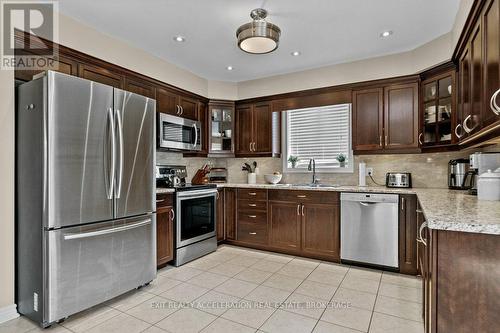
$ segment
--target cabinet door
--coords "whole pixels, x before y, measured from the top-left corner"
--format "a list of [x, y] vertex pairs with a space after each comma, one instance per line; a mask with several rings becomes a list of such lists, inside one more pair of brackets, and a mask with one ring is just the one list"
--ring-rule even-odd
[[146, 81], [139, 78], [130, 77], [126, 77], [125, 80], [124, 86], [124, 90], [128, 91], [147, 97], [151, 98], [155, 98], [155, 89], [154, 85]]
[[409, 83], [411, 84], [394, 85], [384, 88], [384, 149], [410, 149], [419, 147], [418, 138], [419, 125], [418, 118], [418, 83]]
[[302, 252], [309, 254], [323, 256], [327, 256], [338, 261], [340, 258], [340, 231], [339, 227], [340, 223], [339, 210], [339, 205], [311, 204], [305, 204], [303, 209], [302, 223]]
[[292, 250], [299, 250], [301, 245], [301, 217], [300, 210], [301, 206], [299, 203], [291, 202], [284, 202], [270, 201], [269, 204], [269, 216], [268, 214], [270, 230], [270, 245], [274, 247]]
[[224, 216], [224, 190], [222, 189], [218, 189], [217, 196], [217, 201], [216, 220], [217, 240], [220, 241], [226, 240], [225, 239]]
[[417, 218], [417, 198], [413, 195], [400, 195], [399, 235], [399, 259], [400, 273], [413, 275], [417, 274], [417, 244], [416, 240], [417, 236], [417, 229], [416, 231], [417, 224], [416, 220]]
[[236, 110], [237, 141], [236, 154], [244, 154], [248, 155], [252, 153], [252, 148], [251, 146], [253, 134], [253, 128], [252, 105], [247, 105], [245, 106], [239, 106]]
[[272, 114], [270, 104], [266, 103], [262, 104], [258, 104], [254, 105], [253, 110], [253, 123], [254, 127], [253, 132], [254, 152], [259, 153], [272, 153]]
[[471, 102], [470, 117], [468, 121], [464, 121], [464, 126], [468, 127], [470, 131], [470, 134], [477, 132], [481, 129], [481, 111], [483, 107], [483, 101], [482, 78], [483, 74], [482, 70], [483, 66], [482, 61], [482, 41], [481, 26], [479, 23], [475, 28], [470, 41], [471, 63]]
[[[497, 121], [500, 121], [500, 117], [493, 112], [490, 106], [490, 101], [493, 95], [500, 87], [500, 0], [490, 0], [486, 5], [483, 14], [483, 19], [484, 53], [483, 57], [484, 61], [484, 84], [483, 88], [484, 92], [484, 105], [481, 117], [483, 127], [487, 126]], [[497, 97], [497, 104], [500, 104], [500, 97]]]
[[470, 93], [470, 52], [469, 48], [465, 48], [460, 58], [459, 63], [459, 105], [457, 117], [457, 124], [456, 133], [459, 137], [459, 139], [464, 139], [467, 135], [467, 133], [463, 127], [464, 120], [469, 116], [471, 112]]
[[166, 207], [164, 208], [158, 209], [157, 216], [157, 258], [157, 266], [162, 266], [164, 265], [173, 259], [173, 221], [172, 219], [173, 215], [172, 211], [172, 207]]
[[372, 150], [379, 150], [383, 148], [382, 144], [383, 128], [383, 88], [377, 88], [375, 89], [370, 89], [353, 91], [353, 113], [352, 122], [353, 148], [355, 151]]
[[102, 83], [111, 86], [118, 88], [123, 88], [123, 76], [119, 74], [110, 71], [104, 68], [99, 67], [91, 65], [83, 64], [78, 64], [78, 76], [89, 80]]
[[[65, 57], [59, 56], [58, 60], [48, 61], [48, 63], [50, 66], [45, 69], [50, 70], [54, 70], [65, 74], [77, 76], [78, 74], [78, 63], [75, 61]], [[24, 69], [20, 70], [16, 69], [15, 72], [15, 79], [24, 81], [28, 81], [32, 80], [34, 75], [35, 75], [40, 73], [44, 71], [40, 69], [38, 70], [30, 70]], [[23, 56], [29, 54], [23, 50], [22, 52]]]
[[180, 112], [179, 103], [179, 96], [173, 92], [164, 88], [157, 87], [156, 92], [157, 111], [160, 112], [174, 115], [178, 117]]
[[224, 199], [225, 221], [226, 235], [226, 239], [231, 240], [236, 240], [236, 189], [232, 188], [224, 188]]
[[181, 96], [179, 100], [179, 104], [181, 109], [181, 117], [196, 120], [198, 119], [198, 104], [197, 100], [190, 98]]

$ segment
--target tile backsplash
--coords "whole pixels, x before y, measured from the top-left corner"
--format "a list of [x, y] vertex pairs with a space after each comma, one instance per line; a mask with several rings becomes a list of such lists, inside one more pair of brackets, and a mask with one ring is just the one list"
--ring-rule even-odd
[[[447, 188], [448, 161], [451, 159], [466, 158], [475, 151], [483, 151], [500, 152], [500, 144], [483, 149], [469, 150], [457, 152], [450, 152], [415, 154], [369, 155], [361, 155], [355, 156], [355, 167], [353, 173], [345, 173], [339, 174], [318, 172], [317, 177], [321, 182], [342, 185], [356, 185], [358, 181], [358, 164], [363, 161], [370, 167], [374, 169], [374, 180], [380, 184], [385, 184], [385, 172], [412, 172], [413, 187], [424, 188]], [[241, 171], [241, 167], [244, 162], [257, 162], [259, 170], [257, 178], [257, 183], [264, 183], [264, 174], [269, 174], [277, 171], [282, 172], [282, 160], [278, 158], [184, 158], [181, 153], [157, 152], [157, 164], [186, 165], [189, 177], [188, 181], [202, 165], [209, 161], [215, 166], [228, 168], [228, 182], [233, 183], [247, 183], [246, 172]], [[282, 183], [305, 183], [310, 182], [312, 177], [310, 172], [296, 174], [288, 173], [283, 175]], [[367, 177], [367, 185], [374, 185], [371, 180]]]

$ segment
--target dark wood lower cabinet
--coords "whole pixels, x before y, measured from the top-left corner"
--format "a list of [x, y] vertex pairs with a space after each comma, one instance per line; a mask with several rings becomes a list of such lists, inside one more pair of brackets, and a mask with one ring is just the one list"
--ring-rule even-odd
[[300, 204], [295, 202], [289, 202], [269, 201], [269, 216], [270, 238], [270, 245], [276, 248], [280, 248], [288, 250], [300, 250], [301, 244], [301, 225]]
[[309, 203], [303, 205], [302, 228], [302, 252], [312, 255], [318, 255], [324, 257], [329, 257], [336, 261], [340, 261], [340, 227], [339, 206], [334, 204], [313, 204]]
[[399, 259], [400, 273], [415, 275], [417, 274], [417, 197], [414, 195], [400, 195], [399, 216]]
[[222, 189], [218, 189], [217, 196], [216, 217], [216, 227], [217, 241], [220, 242], [224, 241], [226, 237], [225, 236], [225, 227], [224, 218], [225, 214], [224, 209], [224, 189], [220, 188]]
[[173, 194], [157, 194], [157, 203], [156, 226], [157, 238], [156, 242], [157, 246], [157, 267], [164, 267], [169, 261], [173, 260], [174, 252], [174, 235], [173, 220], [174, 216], [173, 209]]
[[225, 231], [226, 239], [232, 241], [236, 240], [236, 215], [237, 209], [236, 204], [236, 189], [232, 188], [224, 188], [224, 199]]

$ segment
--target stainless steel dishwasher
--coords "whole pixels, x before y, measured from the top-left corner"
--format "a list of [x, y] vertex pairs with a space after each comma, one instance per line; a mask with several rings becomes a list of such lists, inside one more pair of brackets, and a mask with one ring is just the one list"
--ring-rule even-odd
[[399, 268], [398, 239], [399, 222], [398, 213], [398, 195], [389, 194], [356, 193], [341, 193], [341, 259], [345, 261], [349, 261], [376, 265], [395, 268]]

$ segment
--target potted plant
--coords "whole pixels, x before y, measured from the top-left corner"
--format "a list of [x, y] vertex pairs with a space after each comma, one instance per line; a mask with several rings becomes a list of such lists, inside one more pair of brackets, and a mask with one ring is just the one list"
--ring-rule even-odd
[[242, 167], [242, 171], [247, 171], [247, 180], [248, 184], [255, 184], [256, 182], [256, 175], [257, 163], [255, 160], [251, 165], [247, 163], [244, 163]]
[[344, 154], [340, 153], [341, 154], [338, 154], [336, 158], [340, 165], [340, 167], [344, 168], [345, 166], [346, 156]]
[[298, 161], [299, 161], [299, 157], [297, 156], [290, 155], [288, 159], [288, 161], [291, 165], [292, 168], [295, 168]]

